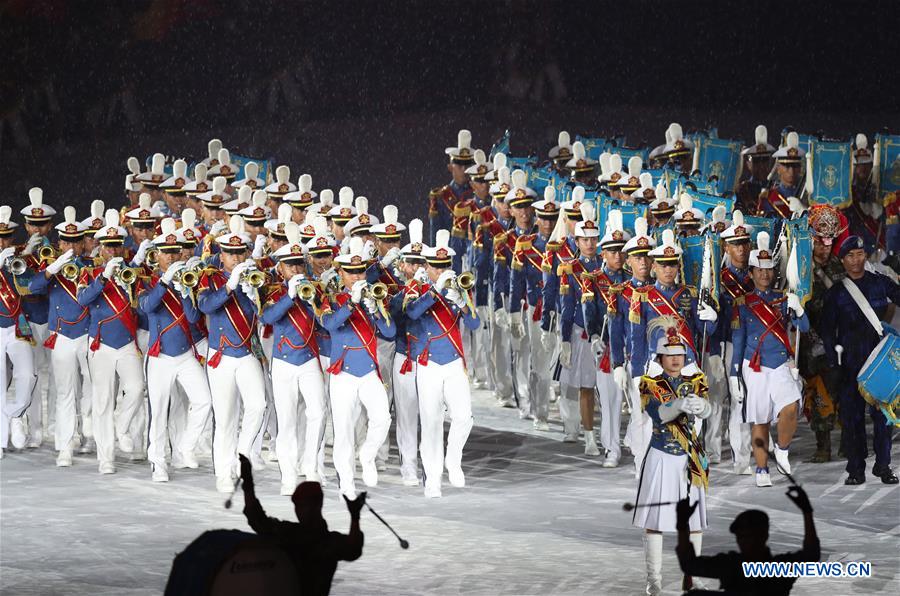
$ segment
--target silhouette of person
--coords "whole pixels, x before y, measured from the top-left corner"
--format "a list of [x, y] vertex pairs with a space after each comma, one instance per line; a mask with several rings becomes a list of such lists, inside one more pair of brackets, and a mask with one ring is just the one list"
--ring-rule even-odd
[[338, 561], [352, 561], [361, 557], [364, 539], [360, 526], [360, 513], [366, 498], [365, 491], [352, 501], [344, 497], [351, 516], [351, 524], [349, 534], [330, 531], [322, 515], [323, 494], [319, 482], [304, 482], [298, 485], [292, 496], [292, 500], [299, 522], [284, 521], [267, 516], [255, 494], [251, 463], [244, 455], [240, 455], [241, 471], [245, 503], [244, 512], [250, 526], [259, 535], [270, 539], [285, 550], [296, 566], [301, 584], [301, 595], [325, 595], [329, 593], [333, 576], [336, 570]]
[[[806, 493], [800, 486], [791, 485], [786, 493], [804, 514], [804, 540], [802, 550], [777, 555], [773, 555], [766, 543], [769, 536], [769, 520], [766, 512], [751, 509], [741, 512], [732, 523], [729, 529], [735, 536], [739, 550], [710, 556], [696, 556], [690, 540], [689, 519], [697, 504], [690, 505], [688, 499], [680, 500], [676, 506], [678, 537], [677, 553], [682, 571], [685, 575], [720, 579], [720, 589], [729, 594], [764, 594], [768, 596], [788, 595], [797, 578], [787, 577], [744, 577], [742, 562], [811, 562], [820, 560], [820, 546], [813, 520], [813, 509]], [[716, 592], [691, 592], [696, 593], [720, 593]]]

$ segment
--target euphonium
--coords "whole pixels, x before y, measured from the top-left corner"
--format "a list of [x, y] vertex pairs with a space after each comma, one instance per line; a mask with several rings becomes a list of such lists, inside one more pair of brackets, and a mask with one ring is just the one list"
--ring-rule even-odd
[[15, 257], [9, 261], [9, 271], [14, 275], [20, 275], [24, 273], [27, 269], [27, 265], [25, 260], [19, 257]]
[[460, 289], [464, 290], [468, 290], [475, 286], [475, 277], [473, 273], [467, 271], [459, 274], [455, 279], [455, 283]]
[[120, 282], [125, 285], [131, 285], [135, 283], [138, 277], [138, 273], [136, 269], [127, 267], [122, 267], [118, 269], [115, 275], [116, 280]]
[[78, 278], [80, 272], [80, 268], [74, 263], [68, 263], [63, 266], [61, 273], [63, 278], [71, 282], [75, 282]]
[[316, 294], [316, 287], [314, 283], [310, 281], [306, 280], [300, 283], [297, 288], [297, 294], [302, 300], [307, 301], [311, 300]]
[[266, 278], [265, 274], [261, 271], [257, 269], [247, 269], [242, 275], [242, 282], [248, 283], [251, 287], [258, 288], [262, 287], [265, 284]]
[[39, 259], [42, 261], [45, 261], [56, 258], [56, 252], [52, 246], [41, 246], [38, 252]]

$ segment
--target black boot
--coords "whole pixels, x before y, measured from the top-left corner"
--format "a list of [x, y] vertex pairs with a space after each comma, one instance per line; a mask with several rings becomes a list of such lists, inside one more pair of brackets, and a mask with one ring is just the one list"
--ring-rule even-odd
[[885, 484], [898, 484], [900, 481], [892, 469], [888, 466], [881, 467], [873, 466], [872, 472], [874, 476], [880, 477], [882, 482]]

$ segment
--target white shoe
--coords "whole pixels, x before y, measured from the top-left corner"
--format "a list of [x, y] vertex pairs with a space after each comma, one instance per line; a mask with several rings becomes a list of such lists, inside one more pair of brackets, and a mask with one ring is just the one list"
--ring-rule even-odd
[[533, 425], [534, 430], [539, 431], [543, 431], [545, 432], [550, 430], [549, 424], [547, 421], [535, 419]]
[[516, 406], [514, 399], [507, 397], [497, 397], [498, 406], [506, 408], [512, 408]]
[[128, 434], [118, 436], [119, 447], [122, 452], [127, 453], [132, 453], [134, 450], [134, 444], [132, 439]]
[[376, 467], [377, 472], [383, 472], [387, 470], [387, 464], [384, 460], [378, 459], [377, 458], [375, 463]]
[[791, 474], [791, 468], [788, 455], [789, 455], [789, 449], [782, 449], [776, 445], [774, 452], [777, 465], [776, 467], [781, 474]]
[[748, 464], [742, 467], [740, 464], [736, 464], [733, 469], [735, 474], [740, 475], [749, 475], [753, 474], [753, 468]]
[[56, 467], [72, 467], [72, 459], [73, 455], [71, 450], [60, 450], [57, 457], [56, 462]]
[[275, 449], [270, 449], [267, 453], [266, 461], [273, 463], [278, 462], [277, 451], [276, 453]]
[[709, 464], [719, 464], [721, 461], [721, 456], [719, 455], [709, 455], [707, 459]]
[[221, 493], [231, 493], [235, 490], [235, 485], [234, 480], [230, 477], [220, 477], [216, 476], [216, 490]]
[[533, 419], [533, 415], [529, 412], [519, 411], [519, 418], [523, 420], [531, 420]]
[[584, 433], [585, 449], [584, 453], [588, 456], [599, 456], [600, 452], [595, 439], [594, 435], [593, 430], [585, 430]]
[[110, 462], [104, 462], [99, 464], [99, 474], [112, 474], [116, 473], [116, 467], [114, 463]]
[[615, 456], [612, 452], [607, 452], [601, 467], [608, 468], [614, 468], [618, 466], [619, 462], [619, 458]]
[[466, 483], [465, 480], [465, 476], [460, 466], [447, 466], [448, 473], [448, 477], [451, 485], [455, 487], [460, 488], [465, 487]]
[[322, 483], [320, 475], [316, 472], [309, 472], [304, 474], [305, 478], [305, 481], [310, 482], [319, 482], [321, 485]]
[[173, 460], [173, 465], [178, 469], [195, 469], [199, 468], [199, 463], [194, 455], [192, 451], [180, 451], [180, 458], [176, 465]]
[[254, 453], [249, 456], [251, 462], [252, 470], [256, 472], [262, 471], [266, 469], [266, 462], [261, 456]]
[[22, 449], [26, 444], [27, 438], [24, 421], [22, 417], [13, 418], [10, 423], [10, 441], [13, 447], [17, 449]]
[[94, 452], [95, 448], [95, 441], [91, 438], [85, 438], [83, 444], [79, 445], [78, 452], [81, 454], [89, 454]]
[[362, 467], [362, 477], [365, 484], [369, 487], [377, 486], [378, 482], [378, 472], [374, 461], [368, 461], [370, 462], [361, 463]]
[[43, 440], [43, 435], [42, 430], [38, 429], [32, 433], [30, 440], [28, 441], [27, 448], [32, 449], [40, 448]]
[[756, 471], [756, 487], [772, 487], [773, 485], [771, 481], [770, 475], [768, 471]]
[[169, 482], [169, 476], [167, 471], [164, 467], [158, 466], [160, 467], [154, 466], [151, 478], [153, 482]]
[[427, 498], [441, 498], [442, 496], [441, 490], [440, 486], [435, 486], [426, 484], [424, 491], [424, 496]]
[[415, 487], [419, 486], [420, 482], [419, 478], [415, 476], [407, 476], [402, 479], [402, 483], [404, 486]]
[[129, 454], [129, 460], [133, 462], [141, 462], [147, 460], [147, 455], [145, 451], [139, 450]]
[[296, 482], [282, 482], [280, 492], [280, 496], [292, 496], [296, 488]]
[[563, 438], [563, 443], [577, 443], [578, 436], [576, 431], [576, 433], [566, 433]]

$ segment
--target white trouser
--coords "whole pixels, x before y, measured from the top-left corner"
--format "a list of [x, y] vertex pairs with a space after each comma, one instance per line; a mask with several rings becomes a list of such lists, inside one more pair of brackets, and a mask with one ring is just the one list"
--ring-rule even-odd
[[[8, 444], [10, 419], [21, 417], [30, 404], [34, 385], [36, 380], [34, 368], [34, 355], [30, 342], [15, 338], [15, 325], [0, 329], [0, 410], [3, 414], [0, 418], [0, 447], [6, 449]], [[12, 364], [12, 377], [15, 383], [14, 401], [7, 402], [7, 389], [9, 384], [6, 361], [7, 356]]]
[[528, 316], [528, 307], [517, 313], [511, 313], [509, 318], [522, 320], [525, 333], [521, 339], [514, 339], [510, 331], [510, 345], [512, 356], [514, 391], [518, 401], [517, 406], [523, 416], [531, 414], [529, 379], [531, 364], [531, 353], [528, 332], [528, 323], [522, 318]]
[[[394, 358], [396, 351], [394, 342], [378, 338], [377, 345], [378, 366], [388, 399], [388, 409], [390, 409], [393, 398], [393, 392], [391, 388], [393, 365]], [[355, 424], [356, 439], [356, 445], [362, 445], [365, 441], [368, 418], [367, 410], [363, 408], [360, 413]], [[388, 460], [390, 443], [388, 434], [379, 448], [375, 459], [381, 464]]]
[[443, 427], [445, 406], [450, 417], [450, 426], [447, 438], [446, 463], [448, 469], [460, 467], [463, 449], [473, 425], [471, 398], [467, 375], [461, 358], [442, 365], [430, 360], [426, 366], [418, 365], [416, 377], [421, 425], [422, 429], [420, 451], [427, 486], [440, 487], [444, 460], [444, 442]]
[[493, 385], [496, 396], [500, 399], [511, 399], [513, 395], [512, 377], [510, 373], [511, 369], [511, 354], [509, 330], [501, 328], [493, 322], [491, 326], [490, 347], [490, 370], [493, 374]]
[[526, 319], [526, 337], [527, 345], [530, 350], [529, 393], [531, 404], [531, 412], [537, 420], [547, 421], [549, 414], [549, 407], [551, 395], [551, 384], [553, 363], [551, 359], [553, 354], [552, 345], [550, 351], [541, 344], [541, 334], [540, 320], [533, 321], [534, 307], [529, 307]]
[[330, 375], [329, 393], [333, 419], [334, 435], [333, 458], [340, 485], [340, 491], [347, 495], [355, 494], [354, 466], [353, 462], [354, 448], [354, 426], [361, 407], [365, 407], [368, 415], [368, 424], [366, 438], [359, 450], [359, 459], [364, 465], [374, 461], [378, 449], [384, 441], [390, 426], [390, 415], [387, 395], [383, 383], [376, 372], [372, 371], [361, 378], [346, 372]]
[[596, 375], [601, 416], [600, 425], [600, 444], [617, 459], [621, 459], [620, 436], [620, 423], [623, 394], [622, 390], [616, 385], [611, 372], [607, 373], [598, 369]]
[[728, 390], [726, 378], [715, 378], [709, 374], [709, 357], [716, 353], [706, 355], [703, 368], [708, 381], [709, 393], [709, 401], [712, 409], [709, 417], [704, 420], [696, 418], [702, 422], [703, 432], [702, 436], [704, 447], [708, 457], [713, 461], [721, 461], [721, 452], [723, 429], [722, 421], [725, 407], [725, 401], [728, 397]]
[[[253, 356], [234, 357], [223, 355], [217, 367], [213, 368], [207, 365], [207, 374], [211, 393], [214, 422], [213, 449], [213, 459], [215, 474], [221, 478], [231, 478], [238, 470], [237, 453], [250, 457], [255, 440], [262, 430], [266, 406], [264, 373], [260, 362]], [[208, 361], [214, 357], [216, 351], [210, 348]], [[243, 417], [239, 416], [243, 406]]]
[[87, 363], [88, 341], [86, 335], [74, 339], [58, 334], [53, 348], [50, 352], [55, 381], [57, 387], [56, 392], [54, 436], [56, 450], [68, 450], [77, 429], [77, 414], [76, 401], [81, 395], [82, 417], [90, 416], [90, 406], [85, 407], [85, 403], [91, 399], [92, 385]]
[[416, 373], [418, 365], [416, 361], [412, 360], [412, 369], [404, 374], [399, 373], [401, 368], [406, 360], [406, 355], [398, 353], [394, 357], [392, 385], [393, 389], [396, 426], [396, 437], [400, 458], [400, 472], [403, 479], [417, 478], [418, 472], [418, 397], [416, 383]]
[[[42, 434], [45, 427], [49, 430], [51, 420], [56, 417], [51, 415], [55, 403], [56, 391], [50, 359], [50, 351], [43, 345], [48, 337], [48, 324], [40, 324], [30, 323], [33, 339], [34, 367], [36, 379], [32, 392], [32, 400], [27, 410], [29, 430], [32, 439], [38, 434]], [[47, 410], [47, 420], [43, 419], [45, 406]]]
[[146, 371], [143, 367], [143, 360], [146, 360], [146, 355], [149, 348], [149, 331], [144, 329], [138, 328], [136, 335], [137, 345], [142, 358], [142, 372], [144, 376], [143, 380], [144, 391], [137, 410], [132, 418], [128, 433], [131, 437], [135, 446], [135, 452], [141, 452], [146, 451], [148, 444], [148, 413], [149, 403], [146, 385]]
[[[97, 451], [97, 458], [100, 463], [113, 463], [115, 454], [115, 441], [117, 436], [126, 434], [142, 402], [144, 391], [144, 376], [141, 356], [134, 342], [130, 342], [117, 349], [111, 347], [101, 342], [99, 348], [95, 351], [88, 350], [87, 358], [92, 384], [92, 410], [93, 428]], [[121, 397], [120, 402], [116, 405], [117, 389], [116, 379]]]
[[[211, 396], [205, 371], [195, 357], [193, 351], [189, 350], [182, 355], [174, 356], [161, 355], [147, 358], [147, 381], [149, 401], [149, 436], [148, 459], [152, 466], [166, 467], [166, 447], [171, 439], [173, 457], [180, 452], [193, 453], [207, 419], [211, 404]], [[181, 397], [174, 391], [176, 384], [181, 387], [188, 401], [186, 421], [183, 430], [176, 439], [169, 437], [169, 410], [172, 402]]]
[[325, 397], [324, 379], [318, 359], [313, 358], [299, 366], [291, 364], [280, 359], [273, 359], [271, 373], [274, 395], [274, 402], [279, 428], [275, 443], [275, 447], [281, 472], [282, 484], [297, 484], [300, 436], [300, 410], [305, 412], [305, 431], [303, 435], [303, 452], [300, 470], [306, 477], [317, 473], [319, 454], [324, 433]]
[[653, 428], [653, 423], [649, 416], [642, 407], [640, 393], [640, 378], [632, 378], [630, 388], [632, 397], [634, 401], [634, 408], [632, 411], [632, 418], [636, 418], [636, 431], [631, 441], [631, 450], [634, 456], [634, 461], [636, 478], [640, 478], [641, 468], [652, 436]]
[[[742, 468], [750, 465], [751, 455], [751, 434], [752, 424], [743, 423], [742, 404], [732, 395], [729, 399], [730, 403], [729, 428], [729, 441], [732, 451], [734, 465]], [[730, 370], [733, 353], [733, 346], [732, 342], [726, 342], [724, 362], [726, 367], [726, 371]]]

